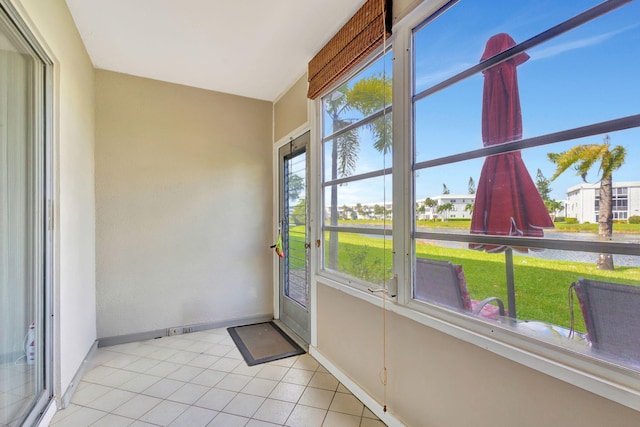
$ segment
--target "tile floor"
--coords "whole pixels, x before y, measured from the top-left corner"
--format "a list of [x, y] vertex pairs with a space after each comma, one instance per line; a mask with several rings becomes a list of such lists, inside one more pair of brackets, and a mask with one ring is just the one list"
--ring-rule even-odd
[[301, 427], [327, 426], [372, 427], [385, 426], [382, 422], [313, 358], [306, 354], [251, 367], [247, 366], [225, 329], [214, 329], [181, 335], [97, 349], [68, 407], [55, 415], [50, 426], [64, 427], [103, 426], [107, 427], [138, 426], [234, 427], [239, 426], [255, 427], [278, 426]]

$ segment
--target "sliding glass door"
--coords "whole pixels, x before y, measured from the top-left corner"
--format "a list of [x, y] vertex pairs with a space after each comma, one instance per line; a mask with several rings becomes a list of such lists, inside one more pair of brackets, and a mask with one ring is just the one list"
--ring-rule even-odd
[[45, 89], [47, 76], [45, 63], [25, 34], [15, 14], [3, 0], [0, 5], [0, 326], [0, 426], [30, 425], [49, 399], [51, 394], [48, 354], [50, 330], [48, 326], [48, 252], [50, 227], [47, 222], [46, 133]]

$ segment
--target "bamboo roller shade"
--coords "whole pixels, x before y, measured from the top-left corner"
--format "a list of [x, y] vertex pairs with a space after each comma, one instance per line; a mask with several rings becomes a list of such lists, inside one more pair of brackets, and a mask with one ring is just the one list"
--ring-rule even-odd
[[382, 44], [385, 36], [391, 36], [392, 0], [368, 0], [355, 14], [315, 56], [308, 64], [308, 76], [309, 86], [307, 96], [312, 99], [316, 98], [324, 91], [375, 49]]

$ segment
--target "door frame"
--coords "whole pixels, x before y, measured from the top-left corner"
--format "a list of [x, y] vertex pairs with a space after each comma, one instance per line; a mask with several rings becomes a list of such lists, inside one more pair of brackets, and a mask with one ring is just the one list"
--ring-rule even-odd
[[[313, 189], [313, 175], [315, 153], [312, 148], [312, 133], [307, 125], [297, 129], [274, 145], [273, 160], [273, 197], [274, 202], [273, 209], [273, 242], [278, 237], [283, 186], [281, 169], [283, 158], [281, 154], [282, 149], [297, 139], [308, 134], [308, 141], [306, 145], [307, 167], [306, 188], [307, 243], [313, 242], [314, 229], [311, 225], [313, 214], [312, 207], [315, 203], [315, 193]], [[308, 263], [307, 278], [308, 293], [306, 307], [308, 324], [306, 337], [299, 337], [304, 339], [306, 344], [311, 345], [315, 334], [313, 328], [314, 322], [313, 311], [315, 294], [313, 286], [313, 269], [315, 264], [313, 254], [316, 245], [311, 245], [306, 254]], [[273, 297], [274, 319], [282, 321], [281, 316], [282, 305], [280, 299], [280, 279], [282, 274], [280, 258], [274, 255], [273, 260]]]

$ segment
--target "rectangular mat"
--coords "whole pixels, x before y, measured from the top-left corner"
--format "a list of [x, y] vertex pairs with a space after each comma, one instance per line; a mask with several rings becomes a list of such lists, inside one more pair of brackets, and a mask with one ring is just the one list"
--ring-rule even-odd
[[272, 322], [266, 322], [250, 325], [226, 328], [247, 363], [250, 366], [305, 353], [305, 351]]

